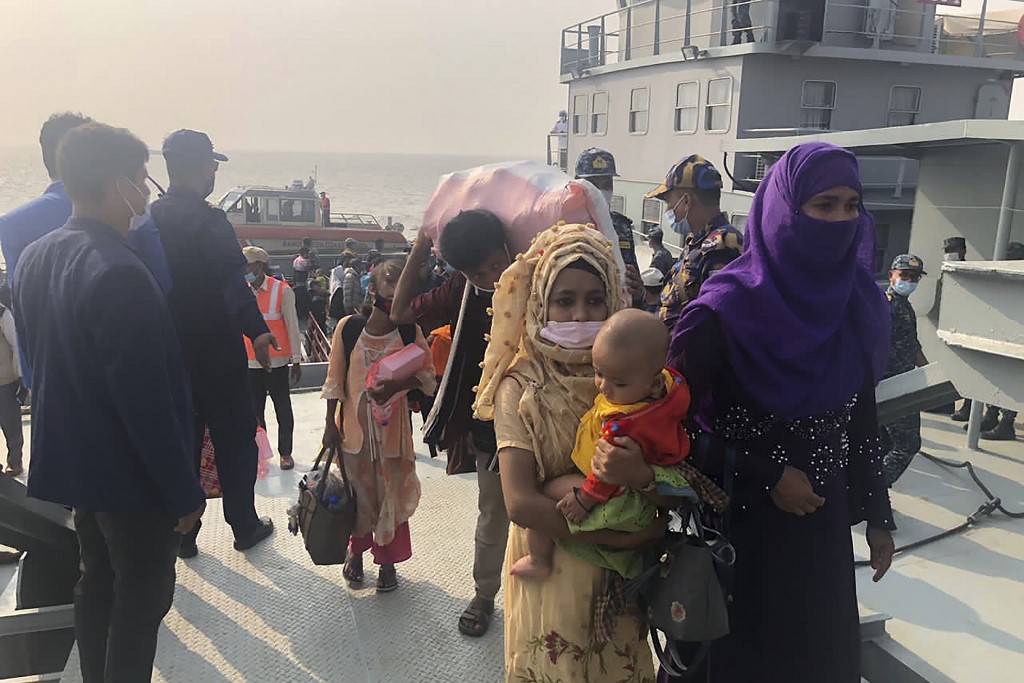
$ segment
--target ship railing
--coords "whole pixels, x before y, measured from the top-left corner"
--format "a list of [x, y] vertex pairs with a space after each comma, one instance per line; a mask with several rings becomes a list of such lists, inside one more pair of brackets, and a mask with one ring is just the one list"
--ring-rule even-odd
[[1017, 59], [1020, 55], [1017, 33], [1019, 22], [987, 17], [985, 13], [974, 15], [932, 14], [932, 5], [926, 3], [910, 9], [892, 7], [876, 8], [853, 2], [828, 2], [825, 6], [823, 43], [856, 47], [869, 46], [876, 49], [913, 51], [956, 56], [1001, 59]]
[[561, 71], [562, 75], [585, 76], [586, 71], [593, 68], [682, 50], [684, 55], [698, 56], [700, 51], [743, 41], [771, 42], [775, 40], [775, 21], [778, 14], [778, 0], [746, 0], [719, 5], [698, 0], [688, 0], [682, 9], [677, 3], [658, 0], [641, 0], [621, 9], [602, 14], [563, 29]]
[[331, 225], [340, 226], [357, 227], [364, 226], [367, 228], [378, 228], [382, 227], [376, 217], [370, 214], [352, 213], [341, 213], [331, 212], [330, 217]]
[[306, 347], [308, 362], [328, 362], [331, 350], [331, 341], [326, 332], [311, 312], [308, 316], [306, 335]]
[[564, 172], [568, 172], [568, 135], [561, 133], [552, 133], [547, 136], [547, 142], [546, 157], [548, 166], [555, 166]]
[[[593, 68], [678, 52], [688, 59], [700, 57], [705, 50], [738, 43], [817, 42], [834, 46], [919, 52], [998, 59], [1019, 59], [1022, 51], [1017, 42], [1017, 22], [977, 15], [936, 15], [934, 5], [925, 3], [910, 9], [872, 7], [856, 0], [826, 2], [812, 10], [791, 11], [779, 0], [749, 0], [719, 4], [701, 0], [685, 0], [681, 8], [678, 0], [643, 0], [563, 28], [561, 42], [561, 75], [576, 78], [586, 77]], [[570, 120], [570, 130], [591, 124], [584, 115], [583, 120]]]

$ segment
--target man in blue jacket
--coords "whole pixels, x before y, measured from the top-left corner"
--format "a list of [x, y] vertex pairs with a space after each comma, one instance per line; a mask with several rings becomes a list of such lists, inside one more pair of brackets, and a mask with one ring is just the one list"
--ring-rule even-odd
[[73, 507], [81, 554], [82, 576], [75, 593], [76, 635], [84, 683], [150, 680], [160, 622], [170, 608], [174, 591], [176, 554], [183, 534], [196, 524], [206, 505], [193, 465], [192, 406], [186, 374], [172, 316], [161, 288], [126, 240], [132, 217], [144, 214], [148, 195], [145, 184], [148, 147], [126, 130], [89, 122], [68, 132], [59, 148], [57, 164], [74, 211], [65, 226], [33, 242], [21, 256], [13, 289], [19, 340], [35, 379], [31, 468], [28, 487], [30, 496]]
[[[204, 425], [209, 427], [223, 498], [224, 517], [233, 530], [235, 550], [245, 551], [269, 536], [274, 526], [269, 518], [257, 516], [253, 499], [258, 465], [258, 450], [255, 440], [257, 421], [251, 394], [247, 354], [242, 335], [251, 339], [258, 362], [270, 372], [270, 346], [279, 347], [267, 326], [245, 276], [246, 262], [232, 227], [224, 212], [209, 205], [205, 200], [213, 192], [218, 164], [227, 161], [227, 157], [214, 151], [209, 136], [198, 131], [180, 130], [167, 137], [162, 147], [170, 182], [166, 195], [154, 202], [150, 210], [162, 243], [173, 284], [168, 297], [190, 377], [197, 419], [195, 453], [197, 469]], [[199, 524], [184, 538], [179, 555], [185, 558], [196, 556]]]

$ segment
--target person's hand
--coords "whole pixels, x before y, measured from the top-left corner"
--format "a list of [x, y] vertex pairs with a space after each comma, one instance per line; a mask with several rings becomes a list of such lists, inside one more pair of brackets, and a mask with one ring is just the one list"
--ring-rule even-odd
[[326, 421], [322, 443], [324, 447], [333, 448], [341, 447], [343, 440], [343, 435], [337, 424], [332, 418]]
[[625, 486], [635, 489], [642, 489], [650, 483], [653, 477], [653, 473], [649, 465], [644, 462], [643, 454], [638, 444], [628, 437], [616, 437], [609, 441], [602, 439], [598, 440], [592, 463], [592, 471], [600, 481], [616, 486]]
[[255, 358], [262, 368], [268, 372], [272, 371], [270, 352], [270, 347], [279, 352], [281, 348], [276, 338], [269, 332], [261, 335], [252, 341]]
[[[581, 490], [576, 491], [570, 491], [556, 504], [556, 508], [566, 519], [575, 524], [581, 524], [585, 519], [597, 502], [592, 500], [588, 495]], [[590, 507], [584, 507], [579, 500], [585, 501]]]
[[413, 243], [413, 249], [429, 249], [433, 247], [433, 241], [425, 231], [425, 227], [421, 226]]
[[290, 372], [290, 376], [291, 382], [293, 386], [298, 384], [301, 379], [302, 375], [302, 371], [301, 367], [299, 363], [294, 363], [291, 367]]
[[886, 529], [869, 525], [866, 531], [866, 539], [870, 549], [870, 565], [875, 571], [873, 578], [874, 583], [880, 581], [890, 568], [895, 550], [895, 545], [890, 531]]
[[179, 519], [175, 528], [175, 532], [182, 535], [186, 534], [194, 528], [196, 524], [202, 516], [206, 508], [206, 501], [204, 500], [198, 509], [187, 515]]
[[626, 285], [631, 297], [634, 299], [642, 298], [644, 291], [643, 283], [637, 268], [628, 264], [625, 268], [625, 273]]
[[400, 392], [409, 388], [409, 382], [397, 380], [379, 380], [373, 387], [369, 388], [367, 392], [371, 399], [380, 404], [386, 403], [395, 395]]
[[814, 512], [825, 503], [825, 499], [815, 493], [812, 486], [805, 473], [798, 469], [788, 465], [784, 467], [783, 473], [778, 482], [772, 490], [770, 496], [775, 505], [783, 511], [798, 516], [803, 516]]

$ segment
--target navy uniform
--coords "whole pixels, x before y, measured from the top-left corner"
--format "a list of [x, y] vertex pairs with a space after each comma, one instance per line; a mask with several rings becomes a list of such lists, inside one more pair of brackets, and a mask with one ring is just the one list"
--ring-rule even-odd
[[[674, 326], [686, 304], [697, 298], [703, 284], [714, 272], [723, 268], [741, 255], [743, 244], [742, 234], [730, 224], [724, 213], [719, 213], [703, 226], [691, 226], [691, 231], [685, 238], [681, 256], [668, 272], [662, 294], [659, 316], [671, 330]], [[673, 189], [706, 190], [722, 187], [721, 176], [711, 163], [697, 155], [690, 155], [677, 162], [670, 170], [662, 184], [647, 194], [646, 198], [662, 198]]]
[[[191, 189], [172, 184], [165, 196], [154, 202], [150, 210], [165, 251], [173, 285], [168, 297], [190, 377], [197, 420], [195, 452], [197, 468], [204, 426], [210, 429], [223, 496], [224, 519], [231, 525], [238, 549], [248, 546], [253, 538], [269, 534], [270, 520], [258, 518], [253, 500], [259, 453], [255, 440], [257, 422], [249, 383], [247, 354], [242, 335], [252, 340], [270, 332], [245, 277], [246, 263], [233, 228], [224, 212], [207, 204], [205, 197]], [[227, 157], [213, 152], [212, 144], [206, 134], [179, 130], [164, 141], [163, 154], [168, 163], [210, 160], [226, 161]], [[182, 556], [190, 556], [199, 530], [199, 524], [183, 542]]]
[[[599, 178], [613, 178], [618, 176], [613, 155], [608, 151], [597, 148], [590, 148], [583, 151], [578, 158], [575, 168], [575, 175], [577, 179], [593, 180]], [[618, 238], [618, 245], [624, 264], [628, 268], [632, 268], [634, 273], [639, 274], [640, 270], [636, 254], [634, 238], [633, 223], [631, 219], [616, 211], [611, 211], [612, 224]], [[611, 204], [612, 190], [602, 190], [610, 206]], [[643, 302], [642, 297], [634, 301], [634, 306], [642, 308]]]
[[[891, 329], [889, 355], [885, 378], [905, 373], [917, 367], [922, 348], [918, 339], [916, 315], [909, 301], [909, 293], [899, 293], [891, 284], [885, 292], [890, 305]], [[890, 487], [904, 472], [921, 447], [921, 421], [919, 413], [915, 413], [881, 426], [880, 430], [883, 446], [886, 452], [883, 467], [887, 483]], [[905, 254], [897, 257], [892, 264], [891, 270], [925, 275], [923, 260], [911, 254]]]

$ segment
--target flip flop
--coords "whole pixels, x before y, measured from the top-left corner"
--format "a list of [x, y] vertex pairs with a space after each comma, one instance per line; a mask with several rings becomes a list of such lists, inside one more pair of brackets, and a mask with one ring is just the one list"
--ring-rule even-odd
[[365, 578], [363, 569], [362, 556], [350, 556], [344, 564], [342, 573], [344, 578], [351, 584], [362, 584]]

